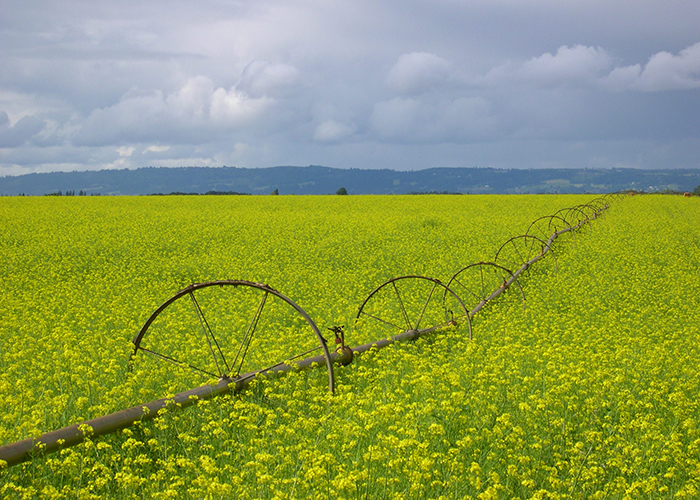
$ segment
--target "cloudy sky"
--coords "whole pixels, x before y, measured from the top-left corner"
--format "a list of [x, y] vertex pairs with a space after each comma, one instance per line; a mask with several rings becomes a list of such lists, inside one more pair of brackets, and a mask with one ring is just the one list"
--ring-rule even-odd
[[388, 168], [403, 170], [436, 167], [491, 167], [512, 168], [571, 167], [700, 168], [700, 2], [694, 0], [284, 0], [194, 1], [189, 0], [47, 1], [4, 1], [0, 21], [0, 176], [46, 171], [193, 165], [255, 167], [314, 164], [342, 168]]

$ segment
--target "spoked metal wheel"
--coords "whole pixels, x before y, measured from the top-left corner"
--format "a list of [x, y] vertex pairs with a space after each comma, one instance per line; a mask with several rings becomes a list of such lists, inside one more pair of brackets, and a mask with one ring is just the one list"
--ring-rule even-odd
[[356, 337], [364, 341], [385, 337], [386, 338], [407, 332], [421, 332], [466, 323], [470, 339], [472, 338], [470, 317], [464, 304], [456, 293], [437, 279], [420, 276], [410, 275], [390, 279], [371, 292], [361, 305], [356, 316], [354, 328]]
[[561, 217], [567, 221], [571, 226], [581, 226], [590, 221], [589, 214], [579, 206], [572, 207], [561, 209], [554, 214], [555, 215]]
[[[132, 362], [147, 356], [172, 368], [194, 372], [208, 378], [238, 381], [252, 378], [258, 373], [273, 370], [284, 363], [291, 364], [304, 358], [320, 355], [327, 367], [330, 391], [334, 389], [333, 367], [327, 345], [314, 322], [299, 306], [286, 296], [264, 284], [238, 280], [223, 280], [192, 284], [179, 291], [155, 310], [133, 340]], [[162, 370], [163, 366], [159, 364], [153, 369]]]
[[606, 209], [608, 205], [604, 197], [598, 197], [588, 202], [586, 205], [594, 208], [596, 216], [598, 215]]
[[632, 191], [620, 191], [618, 192], [608, 193], [602, 196], [605, 200], [610, 199], [617, 201], [627, 196], [633, 195], [635, 193]]
[[598, 210], [597, 205], [588, 203], [586, 204], [581, 204], [571, 208], [576, 209], [586, 215], [585, 222], [590, 222], [597, 216]]
[[575, 239], [575, 231], [570, 223], [562, 217], [555, 215], [541, 217], [533, 221], [528, 228], [525, 234], [529, 236], [534, 236], [546, 242], [554, 233], [568, 229], [568, 233]]
[[[486, 303], [499, 297], [499, 300], [522, 302], [524, 307], [525, 296], [521, 286], [517, 279], [509, 269], [492, 262], [478, 262], [465, 267], [458, 271], [448, 282], [448, 288], [458, 293], [473, 315], [481, 309]], [[513, 294], [506, 293], [514, 283], [520, 293]]]
[[557, 268], [556, 258], [552, 249], [545, 240], [533, 235], [521, 235], [508, 239], [497, 251], [493, 262], [513, 271], [514, 274], [523, 266], [527, 269], [534, 259], [551, 255], [554, 262], [554, 271], [556, 274]]

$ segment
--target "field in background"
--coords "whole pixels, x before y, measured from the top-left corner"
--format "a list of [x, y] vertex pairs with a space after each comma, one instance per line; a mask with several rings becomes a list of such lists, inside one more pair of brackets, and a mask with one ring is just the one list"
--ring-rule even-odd
[[[351, 366], [337, 369], [338, 394], [328, 396], [322, 371], [299, 372], [257, 384], [241, 398], [228, 397], [179, 413], [173, 411], [153, 422], [0, 473], [0, 493], [81, 496], [163, 497], [361, 498], [518, 497], [602, 498], [696, 496], [699, 477], [698, 334], [700, 322], [700, 207], [695, 199], [646, 195], [618, 201], [601, 220], [556, 246], [560, 272], [536, 268], [523, 282], [527, 308], [516, 302], [495, 303], [474, 320], [475, 341], [466, 341], [463, 327], [359, 357]], [[217, 279], [245, 279], [267, 283], [299, 303], [321, 328], [349, 324], [364, 296], [385, 280], [401, 274], [423, 274], [447, 281], [454, 272], [473, 261], [489, 260], [507, 238], [523, 233], [533, 219], [594, 198], [590, 196], [330, 197], [122, 198], [8, 198], [0, 200], [0, 216], [3, 289], [0, 293], [0, 326], [3, 340], [0, 361], [0, 445], [198, 385], [203, 379], [165, 364], [132, 373], [126, 371], [131, 339], [151, 312], [174, 292], [189, 283]], [[357, 344], [349, 328], [347, 342]]]

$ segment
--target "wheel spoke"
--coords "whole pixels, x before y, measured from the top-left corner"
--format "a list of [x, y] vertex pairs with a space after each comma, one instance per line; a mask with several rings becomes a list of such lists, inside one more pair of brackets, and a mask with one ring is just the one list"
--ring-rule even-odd
[[248, 351], [252, 341], [252, 338], [265, 305], [268, 295], [267, 291], [263, 296], [254, 316], [243, 338], [233, 362], [232, 369], [238, 364], [238, 368], [235, 375], [239, 375], [243, 365], [245, 357]]
[[[293, 356], [284, 361], [293, 361], [294, 360], [311, 353], [320, 349], [321, 349], [321, 346], [317, 346], [308, 350]], [[276, 366], [278, 365], [274, 365], [272, 366]], [[270, 368], [266, 368], [266, 370], [268, 369]]]
[[227, 373], [229, 370], [229, 366], [227, 362], [224, 354], [215, 336], [213, 331], [210, 326], [203, 312], [203, 311], [195, 297], [193, 296], [198, 310], [201, 314], [201, 317], [206, 328], [214, 342], [215, 345], [223, 362]]
[[372, 318], [385, 324], [393, 327], [399, 330], [402, 330], [402, 327], [378, 317], [366, 312], [363, 310], [361, 313]]
[[402, 300], [395, 282], [392, 282], [393, 287], [396, 293], [397, 298], [405, 321], [406, 326], [406, 330], [407, 332], [410, 328], [410, 322], [406, 311]]
[[480, 301], [484, 301], [486, 297], [485, 292], [486, 294], [483, 271], [483, 266], [479, 266], [480, 274], [481, 286], [481, 290]]
[[220, 377], [224, 375], [219, 365], [219, 362], [214, 350], [210, 336], [213, 338], [217, 348], [223, 359], [223, 355], [210, 329], [202, 310], [192, 292], [189, 293], [189, 294], [203, 332], [213, 359]]
[[457, 279], [453, 279], [453, 281], [460, 285], [463, 288], [471, 295], [478, 300], [483, 300], [480, 296], [476, 294], [462, 283], [458, 280]]
[[[534, 248], [535, 248], [537, 244], [537, 240], [533, 239], [532, 243], [531, 243], [529, 252], [528, 253], [528, 260], [533, 257], [535, 256], [534, 253]], [[541, 256], [544, 252], [544, 245], [540, 244], [540, 254]]]
[[516, 245], [515, 240], [514, 239], [511, 243], [515, 251], [520, 262], [515, 263], [521, 265], [525, 263], [528, 259], [523, 259], [517, 244]]
[[300, 358], [313, 352], [321, 349], [321, 346], [318, 346], [298, 354], [292, 357], [285, 360], [263, 368], [246, 373], [244, 376], [237, 377], [237, 380], [242, 381], [247, 380], [254, 377], [258, 374], [266, 372], [275, 368], [283, 365], [290, 361]]
[[144, 347], [140, 347], [140, 349], [147, 353], [165, 361], [169, 362], [183, 368], [188, 368], [194, 370], [211, 377], [215, 378], [218, 376], [214, 374], [187, 363], [182, 362], [176, 359], [166, 355], [156, 352]]
[[432, 288], [417, 320], [415, 325], [414, 330], [418, 330], [419, 326], [424, 314], [427, 307], [431, 299], [437, 284], [438, 283], [434, 282]]

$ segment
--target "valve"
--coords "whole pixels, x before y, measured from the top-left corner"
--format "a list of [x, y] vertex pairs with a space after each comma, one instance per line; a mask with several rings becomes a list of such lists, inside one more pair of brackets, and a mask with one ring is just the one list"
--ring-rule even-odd
[[335, 337], [335, 342], [337, 347], [335, 352], [339, 355], [337, 359], [341, 365], [346, 366], [352, 362], [354, 354], [353, 350], [345, 344], [344, 335], [344, 324], [339, 326], [335, 326], [327, 328], [334, 333]]

